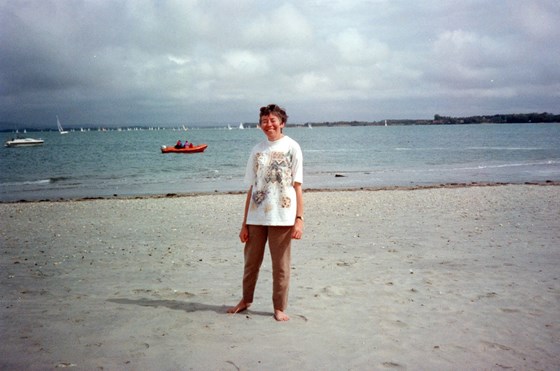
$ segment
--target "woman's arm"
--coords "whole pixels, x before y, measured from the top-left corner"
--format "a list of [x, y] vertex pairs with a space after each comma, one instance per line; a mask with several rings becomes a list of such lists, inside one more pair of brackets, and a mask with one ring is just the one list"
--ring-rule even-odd
[[248, 191], [247, 193], [244, 211], [244, 216], [241, 229], [239, 236], [240, 237], [240, 241], [243, 243], [247, 242], [249, 235], [247, 226], [246, 221], [247, 223], [247, 216], [251, 198], [252, 194], [252, 186], [251, 186]]
[[293, 229], [292, 234], [292, 238], [297, 239], [301, 239], [303, 233], [304, 223], [303, 219], [304, 211], [304, 207], [303, 192], [301, 183], [295, 182], [294, 184], [294, 188], [296, 192], [296, 218]]

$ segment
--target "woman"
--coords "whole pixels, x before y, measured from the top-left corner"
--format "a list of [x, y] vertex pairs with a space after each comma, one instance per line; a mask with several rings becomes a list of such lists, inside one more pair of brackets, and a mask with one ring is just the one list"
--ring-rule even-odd
[[272, 262], [274, 318], [278, 321], [286, 321], [290, 318], [285, 312], [287, 306], [290, 274], [291, 248], [291, 239], [301, 239], [303, 232], [303, 217], [304, 207], [302, 186], [303, 174], [303, 158], [301, 148], [297, 142], [282, 133], [288, 117], [285, 111], [274, 103], [260, 109], [260, 127], [267, 139], [254, 147], [249, 158], [246, 169], [245, 182], [249, 187], [245, 204], [244, 217], [239, 237], [242, 243], [245, 243], [244, 254], [243, 297], [237, 305], [229, 309], [227, 313], [235, 313], [248, 309], [252, 303], [260, 267], [263, 259], [266, 242], [268, 241]]

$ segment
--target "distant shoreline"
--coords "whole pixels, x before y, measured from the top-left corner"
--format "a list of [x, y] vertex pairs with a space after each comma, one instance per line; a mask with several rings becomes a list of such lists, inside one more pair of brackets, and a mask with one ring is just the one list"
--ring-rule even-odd
[[[545, 113], [500, 114], [490, 115], [482, 115], [463, 117], [458, 117], [444, 116], [436, 114], [433, 119], [384, 119], [376, 121], [345, 120], [335, 121], [295, 123], [289, 124], [286, 126], [295, 128], [302, 127], [334, 127], [357, 126], [395, 126], [418, 125], [457, 125], [480, 124], [527, 124], [560, 123], [560, 114]], [[129, 124], [121, 127], [117, 124], [107, 125], [86, 124], [81, 126], [68, 125], [67, 130], [80, 131], [83, 127], [95, 131], [102, 129], [101, 131], [126, 130], [179, 130], [182, 125], [174, 124], [167, 124], [160, 126], [156, 125], [138, 124]], [[14, 132], [15, 129], [34, 132], [39, 131], [57, 131], [56, 127], [37, 127], [34, 123], [27, 127], [20, 123], [6, 122], [0, 122], [0, 132]], [[194, 129], [213, 129], [226, 127], [228, 123], [221, 124], [199, 125], [189, 126]], [[253, 128], [257, 126], [257, 122], [242, 122]]]
[[[496, 187], [514, 185], [554, 186], [560, 186], [560, 181], [547, 180], [542, 182], [529, 182], [531, 181], [517, 183], [513, 182], [458, 182], [423, 185], [399, 186], [363, 187], [329, 188], [305, 188], [304, 193], [350, 192], [365, 191], [369, 192], [398, 190], [407, 191], [448, 188], [487, 187]], [[211, 191], [206, 192], [194, 192], [138, 195], [124, 195], [102, 196], [57, 198], [53, 199], [37, 199], [29, 200], [23, 199], [11, 201], [0, 201], [0, 205], [5, 204], [30, 203], [59, 202], [76, 202], [100, 200], [136, 200], [166, 198], [176, 198], [195, 197], [217, 195], [236, 195], [245, 194], [245, 191]]]

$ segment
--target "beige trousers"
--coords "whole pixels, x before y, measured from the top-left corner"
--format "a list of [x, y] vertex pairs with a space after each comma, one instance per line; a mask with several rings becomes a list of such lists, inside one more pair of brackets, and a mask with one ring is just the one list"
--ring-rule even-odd
[[259, 272], [263, 260], [266, 242], [268, 241], [272, 262], [273, 290], [272, 298], [274, 308], [283, 311], [287, 308], [290, 273], [291, 249], [291, 240], [292, 226], [272, 226], [248, 225], [249, 235], [249, 240], [245, 243], [244, 254], [245, 262], [243, 280], [243, 299], [245, 303], [252, 303]]

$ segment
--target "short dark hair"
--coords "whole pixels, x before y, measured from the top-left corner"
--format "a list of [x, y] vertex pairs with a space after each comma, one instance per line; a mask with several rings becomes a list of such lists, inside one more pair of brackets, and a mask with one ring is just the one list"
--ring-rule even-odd
[[279, 106], [275, 104], [269, 104], [269, 105], [261, 107], [260, 110], [259, 122], [263, 116], [269, 116], [267, 115], [273, 114], [279, 118], [280, 118], [283, 123], [287, 123], [288, 117], [285, 110]]

